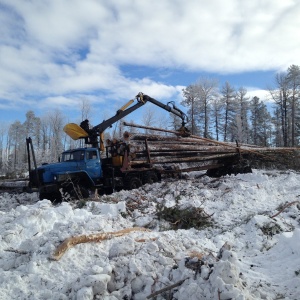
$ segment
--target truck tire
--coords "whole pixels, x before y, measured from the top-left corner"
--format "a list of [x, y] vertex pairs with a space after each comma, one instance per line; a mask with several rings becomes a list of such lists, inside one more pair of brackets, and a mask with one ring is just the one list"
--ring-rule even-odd
[[154, 172], [149, 172], [145, 174], [143, 181], [144, 184], [152, 184], [156, 182], [158, 182], [158, 177], [156, 173]]
[[81, 185], [77, 185], [76, 187], [69, 190], [69, 193], [72, 199], [79, 200], [82, 198], [85, 199], [90, 197], [90, 191], [85, 187]]
[[127, 189], [132, 190], [132, 189], [136, 189], [142, 186], [142, 181], [137, 177], [131, 177], [127, 180], [126, 185]]

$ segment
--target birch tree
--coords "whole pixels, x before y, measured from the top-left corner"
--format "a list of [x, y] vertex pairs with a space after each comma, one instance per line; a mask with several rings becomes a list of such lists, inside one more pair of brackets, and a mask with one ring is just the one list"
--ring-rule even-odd
[[7, 159], [6, 154], [6, 150], [5, 152], [6, 147], [5, 143], [5, 139], [7, 135], [8, 128], [7, 124], [3, 123], [1, 123], [0, 126], [0, 175], [3, 175], [5, 172], [5, 167]]
[[16, 174], [16, 173], [20, 171], [21, 166], [22, 162], [22, 158], [24, 158], [25, 152], [25, 141], [21, 138], [19, 137], [24, 137], [24, 133], [22, 123], [21, 125], [20, 121], [15, 121], [10, 127], [8, 133], [10, 138], [9, 139], [10, 146], [12, 150], [13, 151], [9, 153], [9, 172], [12, 172]]
[[210, 125], [210, 122], [211, 102], [218, 96], [218, 83], [217, 79], [209, 78], [202, 78], [196, 82], [196, 90], [198, 94], [199, 102], [199, 124], [201, 124], [203, 129], [203, 135], [206, 139], [207, 138], [211, 137], [210, 128], [209, 123]]
[[217, 97], [218, 93], [218, 83], [217, 79], [211, 78], [206, 78], [204, 77], [199, 79], [196, 83], [189, 86], [183, 90], [184, 101], [183, 99], [182, 104], [189, 107], [188, 113], [191, 123], [191, 130], [192, 134], [196, 134], [195, 125], [200, 129], [200, 134], [203, 134], [204, 137], [207, 138], [211, 136], [210, 129], [210, 121], [211, 103], [213, 99]]
[[213, 127], [215, 129], [214, 134], [216, 140], [219, 141], [220, 137], [220, 135], [222, 132], [223, 113], [223, 111], [224, 107], [220, 97], [216, 97], [212, 100], [211, 105], [211, 111]]
[[48, 119], [50, 130], [50, 157], [51, 161], [57, 161], [59, 157], [59, 156], [63, 149], [62, 138], [63, 129], [65, 121], [64, 122], [65, 118], [60, 110], [56, 109], [48, 114]]
[[92, 115], [92, 110], [91, 105], [89, 100], [85, 98], [82, 98], [81, 100], [80, 107], [81, 115], [81, 119], [82, 121], [86, 119], [91, 119]]
[[[142, 119], [142, 123], [144, 126], [153, 127], [157, 124], [158, 121], [156, 117], [157, 114], [154, 108], [152, 107], [145, 107], [144, 111], [143, 109]], [[145, 133], [148, 134], [148, 133], [152, 133], [152, 131], [148, 129], [145, 129]]]

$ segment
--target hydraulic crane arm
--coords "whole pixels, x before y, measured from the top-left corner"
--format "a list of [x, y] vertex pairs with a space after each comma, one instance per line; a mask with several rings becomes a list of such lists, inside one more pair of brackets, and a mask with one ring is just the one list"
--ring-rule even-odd
[[[179, 109], [175, 106], [174, 102], [170, 102], [166, 105], [154, 99], [147, 95], [142, 94], [144, 93], [139, 93], [135, 98], [137, 99], [138, 103], [128, 108], [126, 107], [129, 105], [134, 101], [132, 99], [119, 110], [117, 111], [116, 115], [107, 120], [104, 121], [98, 125], [97, 125], [90, 131], [94, 132], [101, 133], [106, 129], [110, 127], [113, 124], [126, 116], [137, 109], [144, 105], [148, 101], [176, 115], [181, 118], [182, 122], [182, 126], [185, 126], [187, 120], [187, 116]], [[168, 104], [172, 103], [173, 108]]]
[[[185, 113], [175, 106], [174, 101], [168, 102], [166, 105], [155, 99], [143, 94], [144, 93], [140, 93], [134, 98], [138, 101], [134, 106], [129, 107], [135, 100], [131, 100], [118, 110], [114, 116], [93, 127], [92, 129], [89, 129], [88, 120], [82, 122], [79, 126], [73, 123], [65, 125], [64, 130], [71, 138], [76, 139], [81, 138], [85, 138], [85, 142], [94, 146], [98, 145], [97, 137], [101, 135], [106, 129], [110, 127], [115, 123], [134, 111], [144, 105], [148, 101], [172, 113], [181, 118], [182, 122], [182, 126], [180, 129], [180, 131], [188, 132], [185, 126], [186, 122], [188, 121]], [[172, 106], [169, 105], [172, 104]]]
[[139, 99], [136, 99], [139, 101], [136, 104], [128, 108], [127, 107], [135, 100], [131, 100], [120, 109], [117, 111], [116, 115], [112, 117], [107, 120], [105, 120], [101, 123], [93, 127], [91, 130], [92, 133], [101, 133], [105, 130], [110, 127], [116, 122], [120, 120], [126, 116], [131, 113], [145, 104], [146, 103]]
[[[144, 101], [144, 102], [148, 101], [166, 110], [167, 111], [172, 113], [176, 115], [181, 118], [182, 122], [182, 126], [184, 127], [188, 121], [188, 119], [185, 113], [175, 106], [175, 102], [173, 101], [168, 102], [167, 105], [166, 105], [147, 95], [142, 94], [144, 93], [140, 93], [135, 97], [138, 99], [140, 99], [140, 101]], [[170, 105], [168, 104], [172, 104], [172, 108]]]

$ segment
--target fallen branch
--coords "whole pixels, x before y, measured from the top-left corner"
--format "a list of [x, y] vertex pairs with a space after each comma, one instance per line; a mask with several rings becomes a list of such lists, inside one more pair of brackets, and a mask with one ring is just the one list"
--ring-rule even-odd
[[81, 243], [94, 242], [98, 242], [100, 241], [112, 239], [114, 237], [119, 237], [134, 231], [151, 231], [147, 229], [139, 227], [134, 227], [132, 228], [127, 228], [119, 231], [113, 232], [109, 232], [96, 234], [84, 235], [77, 236], [68, 238], [59, 245], [56, 249], [52, 257], [53, 260], [59, 260], [67, 250], [76, 245]]
[[143, 238], [145, 239], [135, 239], [136, 242], [141, 242], [156, 241], [157, 239], [158, 238], [153, 238], [147, 239]]
[[11, 252], [24, 255], [29, 253], [26, 251], [19, 250], [10, 248], [11, 249], [4, 249], [4, 251]]
[[172, 289], [182, 284], [185, 280], [189, 279], [189, 277], [186, 278], [181, 280], [176, 283], [173, 284], [169, 286], [157, 291], [153, 293], [146, 297], [148, 298], [145, 299], [150, 299], [157, 296], [158, 295], [164, 292]]
[[287, 208], [294, 204], [299, 203], [300, 203], [299, 201], [293, 201], [293, 202], [286, 204], [279, 212], [272, 216], [271, 217], [271, 218], [275, 218], [277, 216]]
[[218, 300], [221, 300], [221, 292], [218, 288]]

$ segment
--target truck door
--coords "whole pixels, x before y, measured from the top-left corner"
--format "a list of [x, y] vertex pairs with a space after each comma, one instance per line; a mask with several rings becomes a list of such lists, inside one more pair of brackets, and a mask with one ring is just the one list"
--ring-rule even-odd
[[100, 162], [99, 152], [97, 150], [93, 149], [94, 150], [87, 150], [86, 153], [86, 170], [92, 179], [97, 179], [101, 177], [102, 177], [102, 170]]

